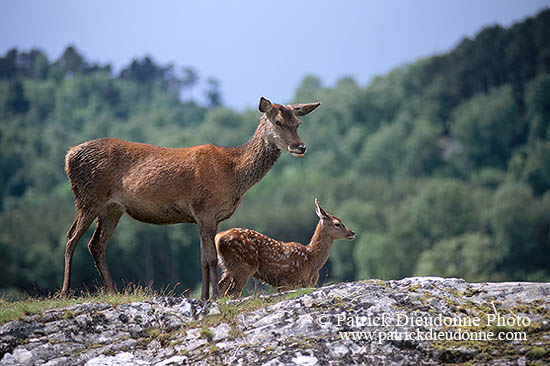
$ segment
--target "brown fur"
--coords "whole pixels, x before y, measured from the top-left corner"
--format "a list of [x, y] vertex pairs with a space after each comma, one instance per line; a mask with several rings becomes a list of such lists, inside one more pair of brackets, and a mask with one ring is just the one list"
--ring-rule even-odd
[[[260, 109], [265, 112], [255, 133], [246, 144], [234, 148], [220, 147], [208, 144], [185, 148], [167, 148], [110, 138], [105, 138], [89, 141], [72, 148], [67, 152], [65, 169], [74, 194], [77, 211], [76, 219], [67, 234], [64, 280], [61, 295], [67, 295], [69, 290], [72, 258], [76, 244], [97, 216], [98, 220], [95, 230], [88, 247], [107, 289], [114, 291], [115, 287], [105, 260], [106, 246], [122, 214], [126, 213], [138, 221], [154, 224], [197, 223], [201, 241], [202, 299], [209, 298], [209, 285], [211, 276], [214, 297], [218, 297], [217, 274], [217, 257], [214, 242], [218, 224], [231, 216], [241, 201], [245, 192], [260, 180], [270, 169], [278, 158], [282, 149], [301, 156], [306, 151], [296, 131], [300, 121], [295, 117], [309, 107], [308, 114], [321, 103], [290, 106], [275, 105], [262, 97], [260, 101]], [[282, 109], [289, 118], [282, 118]]]
[[325, 212], [316, 201], [316, 211], [320, 219], [309, 244], [305, 246], [295, 242], [282, 242], [274, 239], [252, 230], [235, 228], [216, 234], [215, 241], [223, 272], [219, 284], [220, 292], [225, 296], [238, 297], [251, 276], [277, 288], [281, 291], [301, 286], [305, 287], [316, 286], [319, 276], [319, 270], [327, 261], [333, 241], [337, 239], [353, 239], [355, 234], [344, 225], [339, 218]]

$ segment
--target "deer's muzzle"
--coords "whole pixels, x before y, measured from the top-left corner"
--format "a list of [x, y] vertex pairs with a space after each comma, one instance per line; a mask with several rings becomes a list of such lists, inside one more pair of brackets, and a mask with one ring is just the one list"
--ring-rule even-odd
[[292, 156], [297, 157], [303, 157], [307, 149], [307, 147], [302, 143], [300, 143], [291, 148], [292, 147], [288, 146], [287, 149]]

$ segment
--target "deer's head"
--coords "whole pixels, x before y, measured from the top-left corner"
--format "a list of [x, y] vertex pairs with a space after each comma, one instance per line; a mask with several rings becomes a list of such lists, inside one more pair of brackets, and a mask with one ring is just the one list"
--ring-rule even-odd
[[265, 135], [268, 140], [276, 145], [281, 150], [285, 150], [296, 157], [302, 157], [306, 151], [306, 147], [298, 135], [297, 130], [301, 122], [296, 116], [303, 116], [315, 110], [321, 103], [297, 104], [288, 105], [274, 104], [267, 99], [261, 96], [259, 103], [259, 111], [265, 113], [268, 122], [265, 127]]
[[320, 206], [319, 201], [315, 198], [315, 211], [317, 215], [321, 221], [321, 225], [323, 225], [323, 229], [331, 238], [336, 239], [346, 239], [351, 240], [355, 238], [355, 233], [346, 227], [342, 221], [337, 217], [333, 215], [329, 214]]

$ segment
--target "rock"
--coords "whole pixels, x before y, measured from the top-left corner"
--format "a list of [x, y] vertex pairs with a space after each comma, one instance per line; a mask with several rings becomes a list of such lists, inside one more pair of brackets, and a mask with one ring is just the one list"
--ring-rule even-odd
[[[227, 364], [248, 366], [261, 365], [331, 365], [354, 364], [397, 365], [421, 364], [426, 365], [451, 364], [522, 365], [547, 360], [550, 347], [550, 283], [469, 283], [456, 278], [414, 277], [395, 281], [370, 280], [326, 286], [301, 295], [297, 292], [261, 297], [268, 305], [251, 311], [239, 310], [240, 304], [259, 299], [243, 299], [220, 304], [176, 297], [157, 297], [152, 300], [116, 306], [101, 304], [81, 304], [59, 310], [52, 310], [0, 325], [0, 365], [53, 365], [83, 364], [92, 366], [107, 365], [154, 365], [158, 366]], [[490, 332], [495, 339], [475, 339], [471, 337], [487, 337]]]
[[318, 364], [318, 360], [316, 357], [307, 355], [302, 355], [301, 353], [297, 353], [296, 357], [292, 358], [292, 363], [296, 365], [305, 366], [313, 366]]
[[173, 357], [155, 364], [154, 366], [164, 366], [179, 365], [183, 363], [187, 360], [187, 357], [183, 356], [173, 356]]
[[103, 356], [96, 357], [90, 360], [85, 363], [86, 366], [120, 366], [143, 365], [149, 365], [150, 363], [146, 361], [137, 359], [132, 353], [128, 352], [124, 352], [118, 354], [114, 356]]

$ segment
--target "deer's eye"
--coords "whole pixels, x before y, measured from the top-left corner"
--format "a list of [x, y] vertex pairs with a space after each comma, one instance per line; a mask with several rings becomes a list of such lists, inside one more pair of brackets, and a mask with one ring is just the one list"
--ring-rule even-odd
[[335, 227], [340, 228], [341, 226], [341, 224], [337, 222], [335, 222], [334, 225]]
[[282, 126], [282, 125], [281, 121], [277, 120], [276, 122], [275, 120], [275, 124], [278, 126]]

